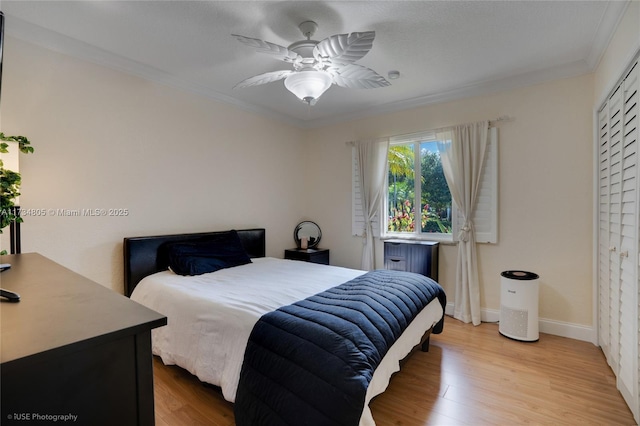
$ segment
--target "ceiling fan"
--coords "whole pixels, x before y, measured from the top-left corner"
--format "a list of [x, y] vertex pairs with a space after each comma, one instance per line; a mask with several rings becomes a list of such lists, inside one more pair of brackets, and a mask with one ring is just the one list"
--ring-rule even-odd
[[284, 79], [284, 86], [302, 101], [313, 106], [322, 94], [333, 84], [343, 87], [366, 89], [382, 87], [391, 85], [386, 79], [371, 69], [354, 63], [368, 53], [372, 47], [375, 36], [375, 31], [358, 32], [334, 35], [319, 41], [311, 40], [319, 25], [312, 21], [305, 21], [298, 26], [307, 40], [297, 41], [286, 47], [258, 39], [232, 34], [238, 41], [255, 49], [259, 52], [266, 53], [293, 66], [293, 70], [282, 70], [265, 73], [248, 78], [237, 84], [234, 88], [243, 88], [260, 85]]

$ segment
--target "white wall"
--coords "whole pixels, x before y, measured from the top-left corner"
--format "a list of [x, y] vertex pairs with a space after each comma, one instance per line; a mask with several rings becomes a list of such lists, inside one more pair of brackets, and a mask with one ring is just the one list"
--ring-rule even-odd
[[[53, 52], [7, 36], [4, 57], [1, 130], [7, 134], [28, 136], [36, 153], [21, 156], [22, 191], [21, 204], [23, 209], [44, 209], [46, 216], [26, 217], [22, 227], [22, 251], [40, 253], [83, 275], [117, 291], [123, 288], [122, 237], [130, 236], [253, 227], [267, 228], [267, 255], [282, 257], [284, 248], [293, 244], [292, 230], [303, 217], [304, 208], [299, 202], [301, 166], [299, 160], [303, 154], [302, 134], [300, 130], [203, 98]], [[129, 209], [125, 217], [63, 217], [58, 210], [98, 209]]]
[[[323, 244], [330, 249], [333, 263], [350, 267], [359, 267], [362, 245], [360, 238], [350, 236], [351, 192], [351, 152], [344, 142], [363, 138], [402, 134], [509, 115], [515, 120], [499, 125], [499, 163], [500, 171], [499, 243], [495, 245], [478, 245], [478, 252], [481, 281], [481, 306], [486, 309], [500, 310], [500, 272], [509, 269], [532, 270], [540, 275], [540, 317], [573, 324], [591, 325], [592, 258], [592, 100], [593, 74], [500, 93], [430, 106], [351, 122], [308, 132], [307, 156], [313, 159], [310, 174], [319, 178], [308, 182], [308, 192], [315, 195], [309, 202], [315, 218], [323, 229]], [[456, 246], [440, 246], [440, 278], [450, 301], [454, 300]], [[377, 242], [377, 266], [382, 268], [382, 242]]]

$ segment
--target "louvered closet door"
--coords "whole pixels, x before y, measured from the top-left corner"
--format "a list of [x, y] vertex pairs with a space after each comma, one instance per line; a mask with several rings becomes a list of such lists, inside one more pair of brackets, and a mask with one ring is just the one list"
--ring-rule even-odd
[[610, 180], [609, 135], [608, 104], [600, 112], [598, 118], [599, 125], [598, 168], [598, 281], [599, 308], [598, 315], [599, 320], [598, 327], [599, 343], [610, 365], [611, 364], [610, 355], [610, 285], [609, 250], [610, 246], [609, 241]]
[[620, 282], [619, 305], [620, 309], [619, 326], [619, 337], [620, 347], [619, 352], [618, 387], [625, 399], [637, 416], [638, 410], [638, 302], [638, 232], [639, 226], [638, 211], [638, 181], [637, 177], [638, 161], [638, 66], [636, 65], [626, 77], [622, 85], [622, 130], [621, 183], [620, 248], [619, 252], [620, 272]]
[[639, 334], [640, 326], [639, 311], [640, 217], [640, 181], [638, 174], [640, 112], [640, 70], [637, 62], [629, 70], [599, 113], [598, 159], [598, 250], [599, 342], [608, 362], [617, 378], [617, 386], [633, 413], [637, 422], [640, 418], [640, 387]]
[[608, 102], [609, 128], [609, 211], [608, 219], [609, 235], [608, 241], [609, 245], [609, 325], [610, 349], [607, 358], [614, 373], [618, 374], [619, 360], [620, 336], [619, 332], [620, 322], [620, 260], [621, 204], [622, 146], [623, 126], [622, 115], [622, 91], [620, 87], [611, 97]]

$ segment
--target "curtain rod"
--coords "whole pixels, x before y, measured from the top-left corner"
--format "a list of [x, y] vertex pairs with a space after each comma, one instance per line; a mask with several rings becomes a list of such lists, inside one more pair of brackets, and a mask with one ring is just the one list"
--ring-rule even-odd
[[[445, 127], [427, 130], [403, 134], [388, 136], [390, 138], [409, 138], [413, 136], [417, 136], [429, 132], [436, 132], [444, 130], [449, 129], [454, 126]], [[489, 126], [493, 127], [499, 123], [506, 122], [510, 122], [516, 119], [508, 115], [504, 115], [495, 119], [489, 120]], [[355, 141], [348, 141], [344, 143], [348, 146], [353, 146], [355, 143]], [[380, 139], [378, 138], [370, 138], [373, 139]]]
[[503, 115], [493, 120], [489, 120], [489, 123], [490, 125], [499, 123], [500, 122], [510, 122], [515, 120], [516, 119], [508, 115]]

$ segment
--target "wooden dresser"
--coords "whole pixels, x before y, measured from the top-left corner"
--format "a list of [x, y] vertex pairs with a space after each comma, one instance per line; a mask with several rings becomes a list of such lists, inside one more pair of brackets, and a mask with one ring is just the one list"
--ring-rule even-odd
[[[54, 422], [93, 425], [154, 425], [154, 406], [151, 340], [151, 329], [167, 324], [167, 318], [38, 254], [30, 253], [0, 257], [0, 263], [9, 263], [13, 266], [0, 274], [0, 287], [20, 294], [22, 300], [18, 303], [0, 302], [1, 347], [0, 351], [1, 397], [1, 425], [45, 423], [49, 424]], [[65, 420], [62, 415], [76, 416]]]
[[438, 255], [439, 247], [439, 242], [400, 240], [384, 240], [384, 264], [385, 269], [406, 271], [419, 273], [438, 281], [438, 267], [439, 259]]

